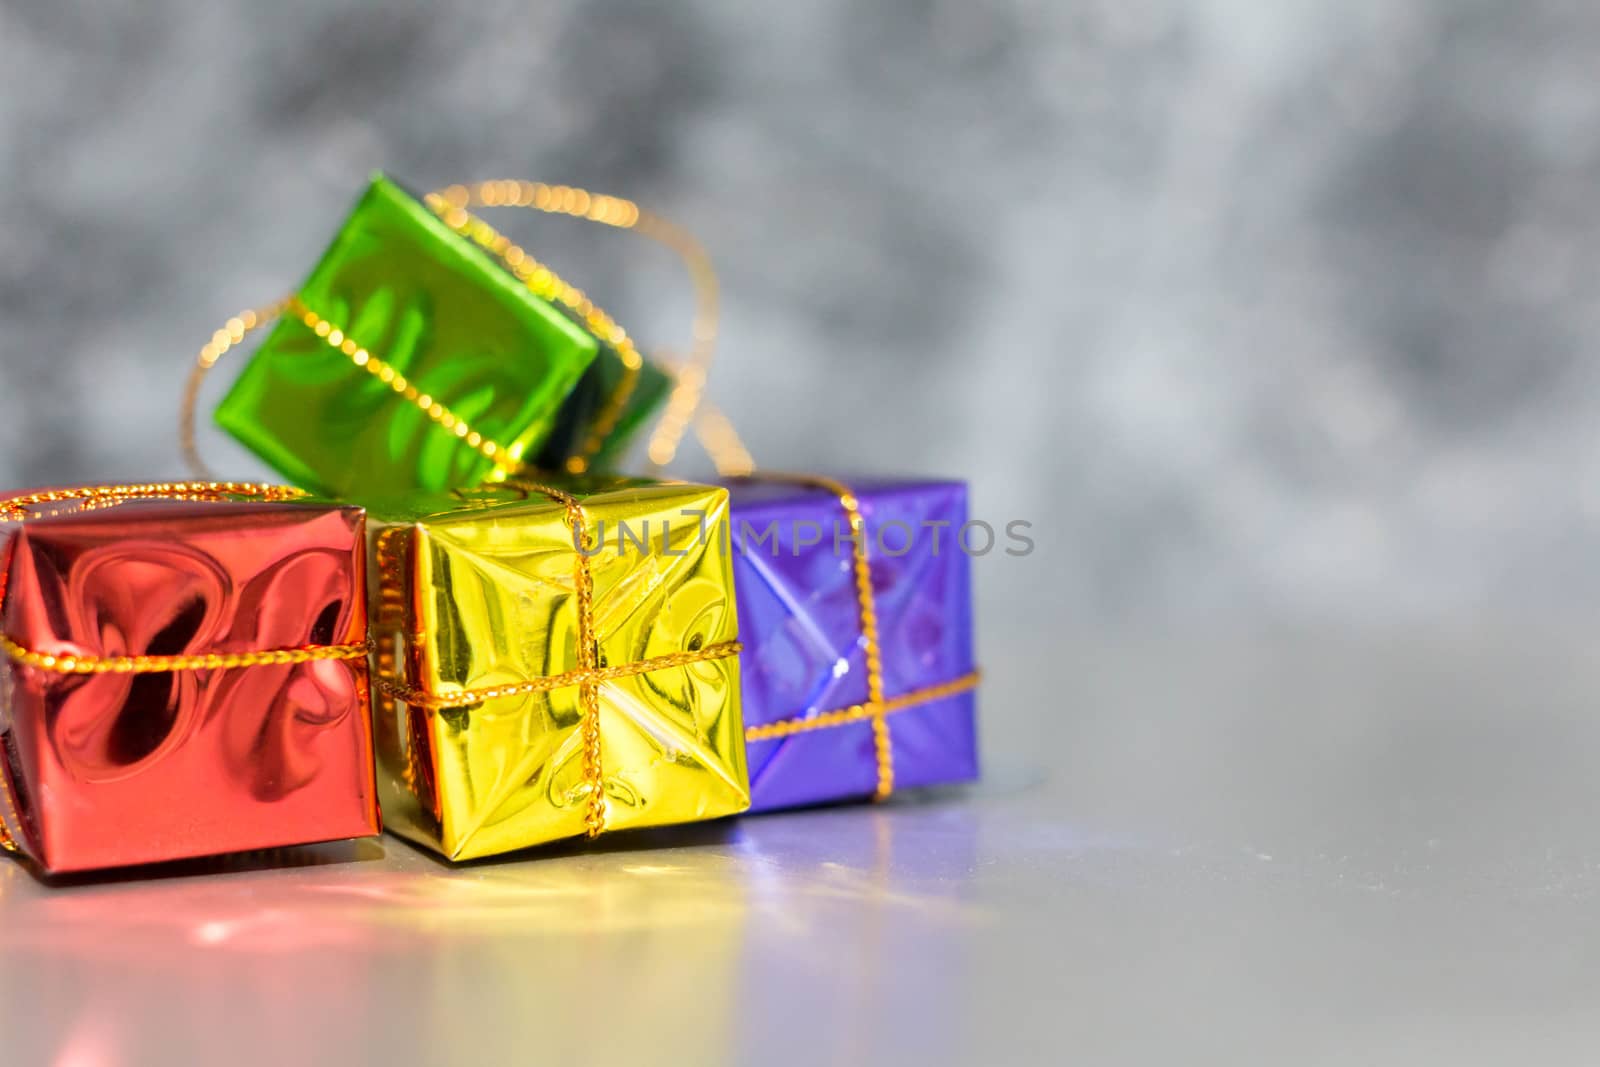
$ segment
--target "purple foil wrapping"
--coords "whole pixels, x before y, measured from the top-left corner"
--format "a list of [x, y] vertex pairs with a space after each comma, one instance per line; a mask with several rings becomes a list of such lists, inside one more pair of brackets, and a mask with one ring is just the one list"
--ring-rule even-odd
[[[826, 490], [758, 480], [730, 484], [735, 585], [742, 643], [742, 691], [747, 729], [799, 718], [809, 719], [863, 703], [868, 698], [865, 649], [847, 518], [838, 498]], [[969, 558], [957, 538], [967, 518], [966, 486], [955, 481], [847, 481], [858, 497], [865, 526], [879, 628], [885, 695], [889, 698], [948, 683], [974, 671]], [[871, 797], [878, 779], [872, 722], [862, 720], [748, 743], [753, 812]], [[888, 716], [896, 789], [973, 780], [978, 774], [974, 692], [968, 691], [896, 711]]]

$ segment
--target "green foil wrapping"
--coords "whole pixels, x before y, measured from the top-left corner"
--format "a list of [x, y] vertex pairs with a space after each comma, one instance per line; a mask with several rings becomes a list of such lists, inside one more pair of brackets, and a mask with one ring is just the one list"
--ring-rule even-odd
[[[591, 334], [530, 290], [483, 249], [451, 230], [424, 205], [380, 174], [371, 184], [298, 294], [301, 302], [509, 455], [516, 460], [537, 456], [556, 425], [561, 407], [595, 361], [601, 345]], [[415, 489], [440, 490], [479, 484], [497, 473], [496, 463], [317, 334], [293, 314], [278, 322], [216, 411], [216, 422], [292, 482], [314, 492], [356, 502]]]

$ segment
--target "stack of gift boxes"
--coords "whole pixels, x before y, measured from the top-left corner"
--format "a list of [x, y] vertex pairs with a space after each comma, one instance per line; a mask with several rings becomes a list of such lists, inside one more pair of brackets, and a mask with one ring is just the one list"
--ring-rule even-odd
[[977, 776], [969, 562], [950, 535], [967, 521], [961, 483], [748, 472], [712, 485], [629, 477], [613, 470], [674, 388], [673, 374], [647, 361], [604, 312], [451, 199], [413, 196], [378, 176], [216, 409], [215, 421], [279, 472], [292, 486], [197, 482], [44, 490], [0, 498], [0, 844], [51, 872], [78, 871], [372, 835], [384, 828], [458, 861], [560, 840], [817, 804], [882, 799], [899, 790]]

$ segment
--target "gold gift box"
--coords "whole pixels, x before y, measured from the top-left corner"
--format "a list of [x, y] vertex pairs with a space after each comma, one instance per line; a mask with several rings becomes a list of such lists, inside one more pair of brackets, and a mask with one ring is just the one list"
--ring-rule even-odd
[[739, 695], [737, 620], [727, 547], [728, 497], [724, 489], [677, 483], [594, 479], [557, 486], [524, 481], [370, 507], [378, 678], [375, 706], [380, 790], [386, 828], [457, 861], [605, 831], [708, 820], [745, 811], [750, 800]]

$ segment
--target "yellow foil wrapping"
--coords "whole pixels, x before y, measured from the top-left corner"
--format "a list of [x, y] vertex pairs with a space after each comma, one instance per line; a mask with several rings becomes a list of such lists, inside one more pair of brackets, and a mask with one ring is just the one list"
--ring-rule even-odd
[[585, 834], [713, 819], [746, 810], [749, 792], [739, 695], [736, 610], [727, 548], [728, 497], [722, 488], [640, 481], [591, 482], [559, 488], [519, 483], [372, 507], [374, 626], [380, 677], [375, 705], [380, 791], [386, 828], [458, 860], [486, 856]]

